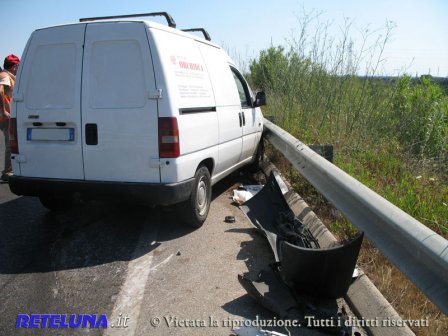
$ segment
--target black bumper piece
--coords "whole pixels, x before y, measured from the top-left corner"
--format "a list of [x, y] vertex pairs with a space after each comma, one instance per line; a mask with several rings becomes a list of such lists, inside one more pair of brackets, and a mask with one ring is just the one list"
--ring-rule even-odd
[[336, 246], [325, 248], [318, 247], [317, 240], [309, 242], [316, 247], [308, 248], [290, 242], [291, 237], [295, 239], [297, 235], [285, 234], [285, 222], [277, 220], [288, 218], [290, 216], [279, 216], [279, 214], [290, 214], [295, 217], [280, 189], [274, 174], [271, 174], [266, 184], [260, 192], [246, 202], [241, 208], [253, 225], [264, 233], [274, 253], [275, 260], [281, 264], [280, 273], [284, 282], [298, 293], [321, 298], [338, 298], [345, 295], [352, 281], [352, 277], [363, 238], [362, 231], [352, 240]]

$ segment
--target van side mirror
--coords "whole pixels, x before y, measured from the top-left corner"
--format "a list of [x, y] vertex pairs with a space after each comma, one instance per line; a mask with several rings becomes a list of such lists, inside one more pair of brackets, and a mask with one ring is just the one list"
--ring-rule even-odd
[[257, 107], [266, 105], [266, 95], [264, 91], [261, 91], [256, 93], [256, 99], [255, 97], [254, 107]]

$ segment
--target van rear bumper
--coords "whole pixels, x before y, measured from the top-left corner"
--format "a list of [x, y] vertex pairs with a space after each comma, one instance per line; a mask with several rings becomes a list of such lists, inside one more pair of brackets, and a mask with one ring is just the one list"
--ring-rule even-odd
[[192, 178], [178, 183], [166, 184], [147, 183], [125, 182], [92, 181], [76, 180], [52, 179], [27, 177], [13, 175], [9, 179], [9, 186], [11, 191], [16, 195], [31, 196], [69, 194], [80, 193], [88, 197], [97, 198], [109, 198], [125, 200], [140, 201], [146, 203], [165, 205], [169, 205], [181, 202], [187, 200], [190, 196], [195, 180]]

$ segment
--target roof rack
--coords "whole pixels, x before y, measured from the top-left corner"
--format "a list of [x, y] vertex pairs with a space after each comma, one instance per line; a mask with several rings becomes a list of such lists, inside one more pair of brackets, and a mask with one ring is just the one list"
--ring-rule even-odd
[[193, 28], [189, 29], [182, 29], [182, 31], [187, 32], [201, 32], [203, 33], [205, 38], [207, 41], [211, 41], [211, 38], [208, 32], [203, 28]]
[[79, 22], [93, 21], [102, 20], [112, 19], [123, 18], [131, 18], [135, 17], [152, 16], [164, 16], [166, 19], [169, 26], [169, 27], [176, 28], [176, 24], [173, 18], [166, 12], [155, 12], [153, 13], [132, 14], [127, 15], [107, 16], [101, 17], [81, 18], [80, 17]]

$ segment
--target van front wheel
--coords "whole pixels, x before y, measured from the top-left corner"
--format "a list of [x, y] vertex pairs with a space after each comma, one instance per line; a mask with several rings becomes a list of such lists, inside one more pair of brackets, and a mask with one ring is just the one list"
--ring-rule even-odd
[[180, 204], [180, 209], [184, 217], [186, 224], [192, 227], [197, 228], [201, 227], [207, 216], [210, 208], [211, 198], [211, 180], [209, 170], [204, 166], [200, 166], [195, 174], [195, 183], [189, 199]]

